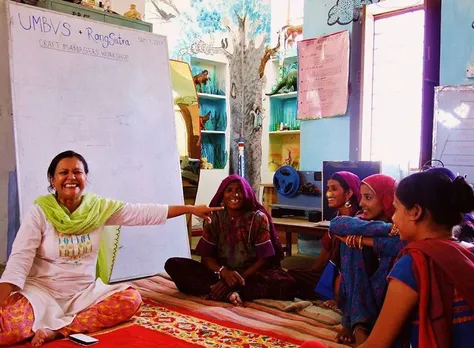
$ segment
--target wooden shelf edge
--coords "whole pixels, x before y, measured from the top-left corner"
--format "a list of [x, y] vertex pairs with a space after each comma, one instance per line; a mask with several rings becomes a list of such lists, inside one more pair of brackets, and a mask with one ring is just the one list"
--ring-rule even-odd
[[225, 135], [226, 133], [226, 131], [222, 131], [210, 130], [201, 130], [201, 134], [220, 134]]
[[300, 134], [300, 130], [287, 130], [285, 131], [270, 131], [269, 134], [272, 135], [298, 135]]
[[227, 98], [227, 96], [225, 95], [220, 95], [205, 93], [198, 92], [198, 98], [209, 99], [222, 100], [226, 100]]
[[298, 91], [297, 93], [297, 91], [293, 91], [295, 92], [281, 93], [268, 96], [271, 98], [269, 99], [290, 99], [297, 98]]

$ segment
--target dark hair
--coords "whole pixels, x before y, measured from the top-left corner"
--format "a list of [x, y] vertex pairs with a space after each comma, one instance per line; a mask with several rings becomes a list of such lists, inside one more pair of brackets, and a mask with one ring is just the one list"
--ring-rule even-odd
[[[330, 180], [334, 180], [338, 182], [341, 186], [343, 188], [344, 192], [346, 192], [351, 189], [348, 184], [340, 174], [336, 173], [333, 173], [329, 179]], [[354, 192], [349, 201], [350, 201], [351, 205], [353, 207], [354, 215], [359, 209], [359, 203], [355, 193]]]
[[449, 177], [432, 171], [426, 171], [413, 174], [400, 181], [396, 191], [396, 198], [408, 209], [412, 209], [415, 205], [419, 205], [423, 209], [422, 218], [426, 211], [429, 211], [432, 219], [436, 224], [451, 228], [461, 223], [463, 214], [474, 210], [474, 194], [473, 187], [466, 181], [464, 177], [459, 176], [451, 181]]
[[54, 189], [52, 185], [52, 180], [54, 176], [57, 166], [60, 161], [65, 158], [70, 158], [75, 157], [83, 163], [85, 173], [88, 174], [89, 170], [88, 165], [86, 161], [82, 155], [71, 150], [69, 150], [60, 153], [54, 157], [49, 166], [47, 172], [47, 177], [50, 184], [48, 188], [49, 193], [54, 191]]

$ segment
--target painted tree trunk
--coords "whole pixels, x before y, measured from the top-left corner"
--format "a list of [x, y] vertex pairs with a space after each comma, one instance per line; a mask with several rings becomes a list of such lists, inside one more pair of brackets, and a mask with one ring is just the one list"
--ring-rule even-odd
[[[263, 37], [260, 46], [256, 47], [253, 39], [247, 45], [246, 17], [241, 17], [236, 14], [238, 19], [238, 31], [235, 33], [228, 28], [233, 38], [233, 52], [231, 53], [224, 48], [214, 46], [213, 39], [209, 44], [200, 39], [187, 48], [180, 51], [177, 59], [182, 60], [185, 54], [194, 55], [201, 53], [208, 55], [223, 53], [228, 59], [231, 90], [230, 95], [230, 152], [229, 157], [230, 173], [238, 173], [238, 151], [237, 140], [242, 136], [245, 140], [245, 146], [246, 178], [257, 193], [260, 182], [260, 173], [262, 158], [262, 128], [254, 129], [254, 120], [252, 116], [257, 109], [262, 111], [262, 95], [265, 80], [260, 78], [259, 68], [265, 52], [265, 37]], [[250, 28], [250, 32], [254, 31]]]
[[246, 29], [245, 31], [246, 18], [239, 18], [239, 26], [237, 35], [234, 38], [234, 51], [232, 55], [229, 59], [230, 81], [235, 87], [235, 98], [230, 98], [231, 121], [230, 124], [230, 167], [232, 173], [237, 173], [238, 167], [238, 155], [237, 140], [241, 135], [245, 140], [246, 178], [257, 193], [260, 182], [260, 174], [262, 158], [262, 128], [254, 129], [254, 120], [251, 112], [257, 108], [262, 109], [262, 99], [263, 81], [259, 76], [259, 68], [261, 60], [265, 52], [264, 42], [258, 47], [255, 46], [255, 41], [251, 40], [246, 45]]

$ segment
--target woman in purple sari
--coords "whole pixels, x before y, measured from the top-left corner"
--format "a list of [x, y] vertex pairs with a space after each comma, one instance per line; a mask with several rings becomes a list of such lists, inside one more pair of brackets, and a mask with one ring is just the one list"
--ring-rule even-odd
[[224, 301], [229, 301], [235, 305], [242, 305], [243, 300], [247, 301], [262, 298], [281, 300], [293, 300], [295, 296], [295, 280], [280, 267], [280, 262], [283, 257], [283, 251], [270, 216], [263, 206], [257, 201], [254, 192], [248, 182], [243, 178], [237, 175], [229, 175], [221, 184], [216, 194], [212, 200], [210, 206], [224, 206], [225, 210], [216, 212], [212, 216], [212, 222], [204, 225], [203, 234], [196, 248], [196, 254], [202, 257], [201, 262], [185, 258], [170, 258], [165, 265], [165, 269], [175, 283], [178, 289], [182, 292], [215, 300]]

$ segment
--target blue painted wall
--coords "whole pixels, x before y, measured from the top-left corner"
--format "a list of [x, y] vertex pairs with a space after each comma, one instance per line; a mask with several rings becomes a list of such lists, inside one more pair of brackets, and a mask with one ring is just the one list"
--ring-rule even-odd
[[[306, 121], [301, 121], [301, 170], [310, 170], [321, 171], [323, 160], [348, 160], [350, 147], [350, 117], [348, 112], [346, 116]], [[305, 39], [317, 37], [337, 32], [343, 30], [352, 30], [352, 24], [350, 17], [344, 18], [344, 9], [340, 9], [336, 7], [337, 0], [305, 0], [303, 35]], [[349, 23], [341, 26], [338, 22], [330, 26], [327, 22], [334, 22], [337, 20], [342, 23], [349, 22]], [[349, 1], [338, 1], [342, 3]]]
[[441, 56], [440, 85], [459, 85], [474, 84], [474, 79], [467, 79], [466, 72], [468, 63], [474, 64], [474, 0], [443, 0], [442, 5], [441, 40]]

